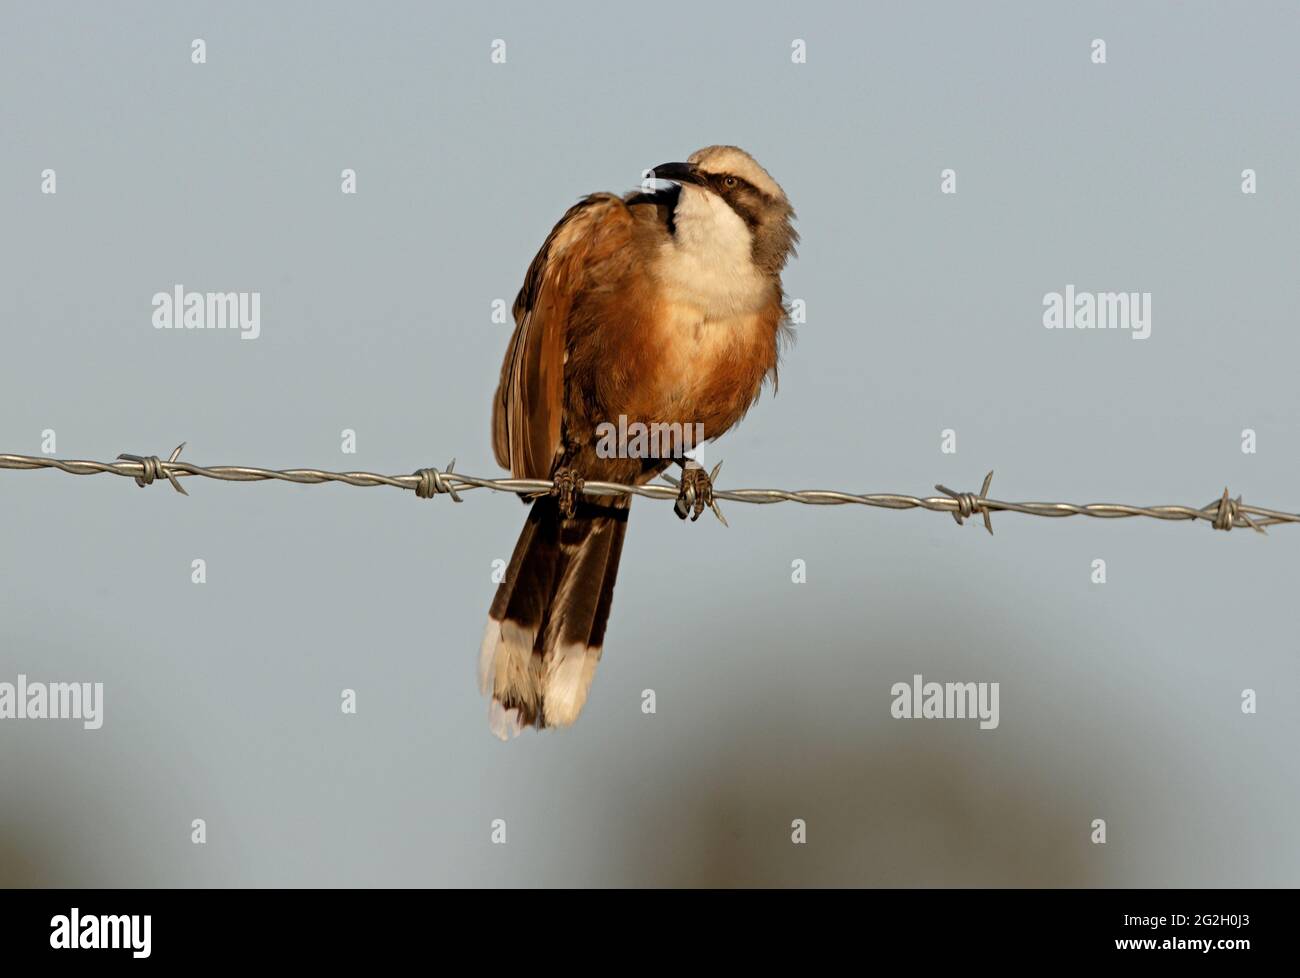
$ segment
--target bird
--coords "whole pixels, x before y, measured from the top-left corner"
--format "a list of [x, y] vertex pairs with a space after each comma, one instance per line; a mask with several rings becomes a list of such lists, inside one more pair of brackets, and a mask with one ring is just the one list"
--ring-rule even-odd
[[582, 198], [554, 226], [529, 266], [512, 309], [515, 324], [491, 410], [494, 458], [516, 478], [551, 480], [553, 491], [524, 500], [531, 508], [489, 611], [479, 656], [479, 686], [489, 702], [489, 729], [505, 741], [529, 727], [556, 728], [572, 726], [584, 706], [601, 653], [630, 509], [630, 496], [584, 496], [581, 485], [588, 480], [644, 485], [674, 464], [682, 468], [675, 515], [695, 521], [714, 502], [711, 476], [681, 449], [655, 453], [602, 449], [601, 434], [619, 419], [649, 427], [680, 425], [711, 442], [736, 424], [758, 399], [767, 380], [776, 390], [779, 359], [792, 334], [781, 274], [796, 248], [795, 213], [783, 189], [749, 153], [735, 146], [715, 145], [649, 171], [640, 189], [625, 194], [595, 193]]

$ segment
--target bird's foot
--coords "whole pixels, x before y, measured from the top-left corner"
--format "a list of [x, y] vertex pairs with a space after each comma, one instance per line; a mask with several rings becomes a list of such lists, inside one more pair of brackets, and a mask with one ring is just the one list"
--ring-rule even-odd
[[682, 467], [682, 477], [680, 483], [667, 477], [678, 485], [679, 493], [674, 505], [674, 511], [680, 519], [685, 520], [689, 514], [692, 523], [699, 519], [706, 507], [710, 508], [725, 526], [727, 521], [723, 517], [715, 499], [713, 483], [721, 467], [721, 463], [714, 467], [712, 473], [707, 473], [701, 465], [693, 460], [688, 460]]
[[578, 499], [581, 496], [584, 482], [573, 469], [562, 468], [555, 471], [553, 479], [553, 487], [550, 493], [558, 497], [558, 505], [561, 515], [566, 518], [572, 518], [575, 512]]

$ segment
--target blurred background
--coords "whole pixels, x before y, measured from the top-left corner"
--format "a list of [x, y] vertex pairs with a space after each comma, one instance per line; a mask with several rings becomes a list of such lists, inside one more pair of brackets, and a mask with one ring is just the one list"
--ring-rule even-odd
[[[780, 382], [717, 447], [723, 485], [930, 493], [935, 482], [973, 491], [991, 467], [995, 498], [1204, 504], [1224, 489], [1281, 510], [1300, 507], [1296, 382], [1300, 239], [1294, 4], [805, 4], [35, 3], [7, 3], [0, 38], [1, 453], [39, 454], [48, 428], [63, 459], [168, 453], [183, 440], [191, 462], [401, 472], [457, 458], [460, 471], [493, 476], [488, 413], [510, 327], [490, 321], [493, 300], [510, 302], [549, 228], [580, 194], [635, 187], [643, 169], [716, 142], [744, 145], [774, 174], [797, 208], [803, 243], [784, 284], [808, 309]], [[996, 537], [937, 513], [724, 505], [731, 526], [678, 523], [666, 503], [635, 504], [603, 660], [577, 726], [498, 743], [473, 678], [496, 559], [507, 560], [525, 513], [509, 496], [473, 491], [460, 506], [390, 489], [185, 481], [190, 496], [113, 477], [0, 471], [0, 680], [104, 682], [104, 728], [67, 721], [0, 721], [0, 885], [13, 886], [681, 885], [686, 886], [1295, 886], [1300, 875], [1295, 581], [1300, 529], [1214, 533], [1208, 525], [995, 516]], [[260, 291], [261, 338], [151, 327], [151, 296], [179, 284], [196, 291]], [[1153, 293], [1152, 336], [1043, 329], [1042, 298], [1065, 288]], [[892, 719], [890, 686], [912, 678], [1000, 683], [1000, 724]], [[942, 169], [956, 170], [957, 194], [939, 193]], [[341, 690], [356, 690], [357, 715], [340, 712]], [[57, 195], [39, 192], [44, 169], [57, 171]], [[357, 194], [339, 192], [344, 168], [357, 171]], [[1258, 194], [1241, 193], [1243, 169], [1257, 171]], [[1258, 714], [1242, 714], [1242, 690], [1257, 691]], [[207, 584], [191, 583], [192, 560], [206, 560]], [[806, 821], [807, 844], [791, 844], [792, 820]], [[956, 431], [957, 453], [940, 453], [942, 430]]]

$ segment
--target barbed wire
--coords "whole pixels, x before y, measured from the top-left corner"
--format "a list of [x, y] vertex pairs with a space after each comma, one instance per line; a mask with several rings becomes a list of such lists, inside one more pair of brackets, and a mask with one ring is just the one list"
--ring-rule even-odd
[[[1215, 529], [1251, 528], [1262, 534], [1268, 525], [1300, 523], [1300, 514], [1247, 505], [1224, 489], [1222, 496], [1201, 507], [1178, 505], [1140, 506], [1120, 503], [1012, 502], [988, 497], [993, 473], [989, 471], [978, 493], [957, 492], [942, 485], [934, 486], [943, 496], [923, 497], [894, 493], [859, 494], [837, 490], [713, 489], [714, 511], [722, 519], [716, 500], [756, 504], [790, 502], [811, 505], [860, 505], [893, 510], [921, 509], [951, 514], [958, 524], [979, 513], [990, 535], [992, 512], [1012, 512], [1043, 517], [1084, 516], [1105, 519], [1144, 517], [1170, 521], [1206, 521]], [[179, 460], [184, 442], [167, 458], [122, 454], [113, 462], [57, 459], [52, 457], [0, 454], [0, 469], [22, 470], [53, 469], [73, 475], [109, 474], [133, 478], [141, 488], [165, 477], [177, 492], [188, 495], [179, 480], [188, 476], [235, 482], [283, 481], [306, 485], [335, 482], [358, 487], [387, 486], [414, 491], [421, 499], [446, 494], [459, 504], [462, 492], [480, 488], [532, 497], [551, 494], [557, 490], [553, 481], [536, 479], [483, 478], [454, 471], [455, 459], [443, 469], [427, 467], [406, 475], [385, 475], [368, 472], [336, 472], [311, 468], [277, 469], [229, 465], [205, 467]], [[597, 481], [579, 481], [576, 489], [586, 495], [598, 497], [633, 495], [646, 498], [677, 500], [681, 492], [677, 484], [629, 485]], [[710, 475], [716, 479], [721, 462]]]

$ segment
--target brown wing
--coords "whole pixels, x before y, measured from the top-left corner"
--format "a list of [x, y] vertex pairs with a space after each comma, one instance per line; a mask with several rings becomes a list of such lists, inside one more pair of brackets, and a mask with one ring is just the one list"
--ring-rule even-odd
[[516, 327], [505, 357], [493, 407], [493, 445], [498, 464], [509, 468], [514, 478], [549, 478], [554, 460], [561, 447], [564, 400], [564, 376], [567, 324], [575, 305], [591, 285], [588, 274], [593, 263], [630, 244], [632, 220], [626, 205], [617, 195], [599, 194], [587, 197], [570, 209], [552, 230], [530, 266], [513, 308]]

